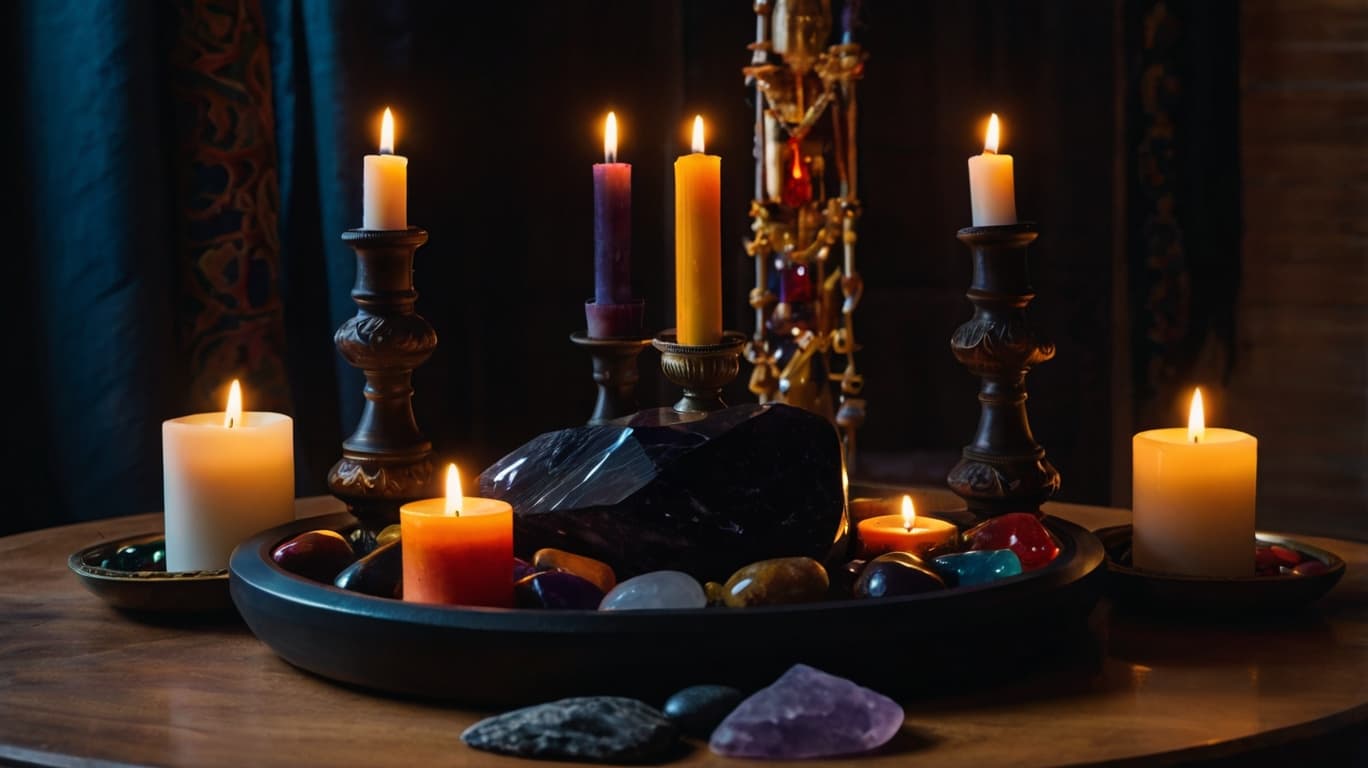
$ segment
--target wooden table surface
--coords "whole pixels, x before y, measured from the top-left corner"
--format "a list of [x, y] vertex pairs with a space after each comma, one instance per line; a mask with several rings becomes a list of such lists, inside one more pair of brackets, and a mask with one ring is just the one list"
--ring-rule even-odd
[[[463, 728], [484, 714], [346, 689], [292, 668], [238, 624], [194, 627], [138, 623], [108, 608], [83, 589], [65, 565], [70, 552], [95, 542], [160, 529], [160, 515], [143, 515], [39, 531], [0, 539], [0, 762], [66, 766], [114, 763], [167, 765], [492, 766], [534, 764], [467, 750], [457, 739]], [[1307, 611], [1255, 627], [1199, 627], [1143, 621], [1112, 611], [1105, 601], [1094, 616], [1096, 651], [1063, 666], [997, 686], [906, 701], [907, 726], [886, 752], [863, 759], [828, 764], [945, 766], [1052, 765], [1152, 757], [1161, 761], [1224, 757], [1253, 749], [1289, 750], [1289, 745], [1368, 731], [1368, 545], [1307, 537], [1308, 542], [1336, 551], [1350, 563], [1347, 575], [1334, 591]], [[1127, 521], [1124, 511], [1056, 504], [1048, 511], [1094, 528]], [[679, 765], [742, 765], [697, 747]], [[301, 500], [300, 516], [335, 511], [337, 501]]]

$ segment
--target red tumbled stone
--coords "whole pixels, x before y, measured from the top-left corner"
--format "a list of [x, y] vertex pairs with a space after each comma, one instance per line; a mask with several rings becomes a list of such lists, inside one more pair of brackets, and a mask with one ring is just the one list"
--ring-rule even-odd
[[1009, 513], [986, 521], [966, 532], [964, 538], [971, 551], [1009, 549], [1017, 555], [1024, 571], [1034, 570], [1050, 563], [1059, 554], [1059, 547], [1049, 532], [1032, 513]]
[[1295, 566], [1302, 562], [1303, 558], [1301, 554], [1291, 549], [1277, 545], [1270, 546], [1271, 553], [1282, 565]]

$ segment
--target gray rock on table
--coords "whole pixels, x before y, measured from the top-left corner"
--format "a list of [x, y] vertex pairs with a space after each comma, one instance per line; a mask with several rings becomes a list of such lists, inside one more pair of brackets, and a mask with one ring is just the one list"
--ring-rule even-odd
[[640, 701], [628, 698], [599, 696], [569, 698], [508, 712], [477, 722], [462, 733], [461, 738], [466, 745], [476, 749], [525, 758], [626, 763], [655, 760], [668, 754], [678, 746], [678, 729], [662, 713]]

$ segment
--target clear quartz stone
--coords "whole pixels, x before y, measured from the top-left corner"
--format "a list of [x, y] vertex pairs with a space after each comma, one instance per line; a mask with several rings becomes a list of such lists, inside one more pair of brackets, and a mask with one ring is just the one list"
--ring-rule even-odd
[[620, 583], [605, 596], [598, 609], [605, 611], [656, 609], [696, 609], [706, 607], [707, 600], [704, 590], [694, 578], [683, 572], [671, 570], [662, 570], [643, 574]]

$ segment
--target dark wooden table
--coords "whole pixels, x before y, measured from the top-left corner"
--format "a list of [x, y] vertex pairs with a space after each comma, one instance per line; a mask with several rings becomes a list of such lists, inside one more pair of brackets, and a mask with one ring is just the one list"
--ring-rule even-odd
[[[110, 609], [82, 588], [64, 564], [69, 553], [93, 542], [159, 529], [160, 515], [140, 515], [0, 538], [0, 763], [75, 766], [112, 763], [170, 765], [533, 766], [468, 750], [457, 740], [461, 729], [484, 714], [426, 703], [391, 699], [347, 689], [298, 671], [279, 659], [239, 624], [190, 626], [138, 623]], [[1096, 650], [1069, 664], [1024, 674], [1021, 680], [906, 702], [906, 730], [884, 754], [835, 764], [945, 766], [1047, 765], [1139, 759], [1145, 761], [1220, 760], [1251, 753], [1289, 765], [1326, 764], [1368, 758], [1368, 545], [1308, 537], [1307, 541], [1337, 552], [1349, 562], [1348, 574], [1335, 590], [1310, 610], [1255, 627], [1196, 626], [1131, 619], [1103, 604], [1095, 615]], [[1124, 511], [1058, 504], [1048, 511], [1095, 528], [1127, 521]], [[681, 765], [738, 765], [697, 747]], [[337, 501], [301, 500], [300, 515], [336, 511]]]

